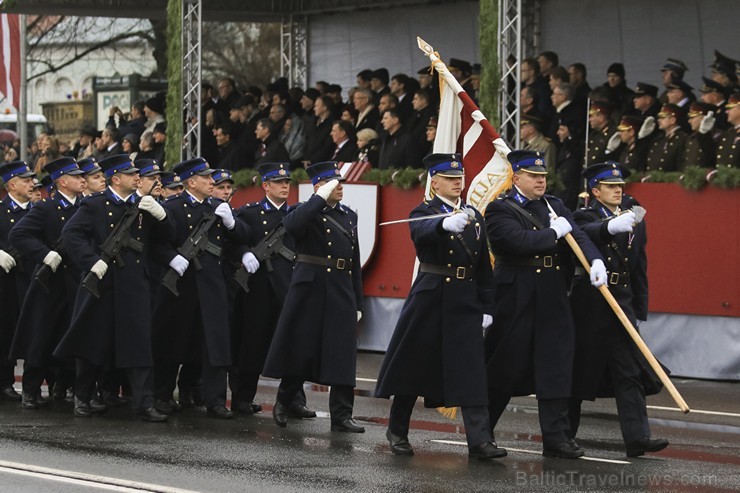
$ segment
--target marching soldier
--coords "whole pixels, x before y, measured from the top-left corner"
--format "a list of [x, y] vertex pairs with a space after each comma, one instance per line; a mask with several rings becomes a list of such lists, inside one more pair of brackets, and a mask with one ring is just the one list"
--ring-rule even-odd
[[567, 292], [573, 267], [570, 251], [562, 238], [570, 232], [591, 264], [591, 282], [596, 286], [604, 285], [606, 278], [606, 270], [598, 250], [583, 232], [575, 228], [571, 213], [559, 199], [546, 194], [546, 167], [541, 155], [528, 151], [513, 151], [507, 156], [514, 172], [512, 190], [488, 205], [485, 212], [487, 234], [495, 258], [493, 316], [496, 324], [486, 334], [486, 338], [490, 424], [494, 428], [512, 396], [536, 393], [543, 441], [543, 455], [549, 457], [576, 458], [583, 455], [582, 449], [569, 438], [568, 406], [570, 398], [574, 347], [574, 330]]
[[47, 378], [54, 393], [54, 379], [59, 389], [59, 396], [66, 395], [66, 389], [72, 386], [71, 368], [66, 369], [66, 362], [52, 357], [53, 350], [69, 327], [75, 294], [79, 281], [79, 273], [71, 262], [71, 252], [61, 240], [62, 227], [77, 213], [80, 202], [78, 196], [84, 188], [83, 172], [73, 158], [66, 157], [49, 162], [44, 169], [57, 190], [52, 196], [34, 205], [10, 233], [10, 241], [19, 251], [23, 251], [34, 264], [51, 272], [46, 281], [42, 281], [36, 276], [32, 279], [20, 313], [11, 352], [14, 357], [24, 360], [23, 397], [22, 405], [24, 409], [35, 410], [43, 403], [39, 398], [43, 381]]
[[[172, 222], [170, 235], [158, 238], [152, 249], [155, 259], [179, 275], [176, 287], [180, 295], [176, 295], [163, 285], [159, 285], [154, 313], [153, 332], [155, 363], [155, 395], [158, 409], [171, 414], [176, 379], [180, 363], [200, 363], [203, 386], [203, 396], [209, 418], [230, 419], [234, 415], [225, 405], [227, 370], [231, 363], [231, 356], [227, 292], [222, 266], [224, 245], [230, 240], [239, 243], [247, 240], [247, 227], [240, 221], [235, 219], [228, 203], [210, 197], [213, 191], [212, 169], [202, 157], [178, 163], [173, 170], [185, 186], [185, 192], [166, 201], [164, 205]], [[208, 244], [205, 251], [189, 261], [179, 251], [191, 234], [209, 217], [214, 221], [212, 227], [203, 233]]]
[[9, 244], [8, 237], [10, 230], [30, 211], [32, 192], [35, 175], [25, 161], [11, 161], [0, 166], [0, 175], [7, 193], [0, 203], [0, 269], [0, 297], [4, 302], [4, 312], [0, 322], [0, 399], [20, 401], [21, 397], [13, 387], [15, 381], [14, 370], [17, 361], [9, 359], [11, 346], [22, 304], [26, 295], [35, 263], [27, 255], [23, 255]]
[[712, 133], [715, 121], [713, 113], [717, 107], [711, 104], [698, 101], [691, 104], [688, 116], [692, 132], [686, 139], [684, 150], [682, 154], [682, 161], [679, 165], [679, 169], [683, 170], [690, 166], [707, 167], [713, 167], [716, 156], [716, 143], [712, 137]]
[[470, 457], [484, 460], [506, 456], [506, 452], [491, 441], [485, 380], [485, 363], [481, 331], [491, 324], [490, 308], [493, 296], [493, 281], [482, 215], [461, 200], [464, 172], [460, 154], [430, 154], [424, 160], [435, 196], [431, 201], [425, 201], [410, 212], [410, 217], [439, 216], [433, 219], [410, 223], [412, 237], [420, 263], [419, 272], [402, 311], [381, 367], [375, 394], [386, 399], [394, 395], [386, 435], [393, 453], [399, 455], [414, 455], [408, 439], [409, 423], [418, 395], [424, 396], [426, 407], [462, 407], [462, 411]]
[[[163, 208], [150, 196], [138, 199], [136, 193], [140, 180], [137, 169], [127, 154], [110, 156], [100, 162], [109, 186], [105, 191], [83, 200], [78, 213], [68, 222], [63, 231], [64, 242], [68, 250], [75, 252], [73, 259], [85, 277], [77, 292], [71, 325], [53, 354], [58, 357], [75, 357], [77, 362], [74, 416], [89, 418], [93, 412], [106, 409], [104, 405], [98, 408], [93, 398], [96, 376], [103, 367], [124, 368], [131, 388], [134, 413], [146, 422], [166, 422], [167, 417], [158, 413], [153, 406], [152, 386], [153, 382], [151, 340], [151, 295], [146, 273], [146, 258], [153, 229], [167, 229], [168, 218]], [[120, 230], [122, 246], [118, 256], [111, 259], [101, 248], [123, 220], [132, 217], [128, 230]], [[98, 298], [87, 284], [93, 275], [99, 281]]]
[[[250, 227], [250, 242], [242, 248], [241, 263], [249, 274], [249, 293], [238, 290], [232, 321], [235, 374], [232, 385], [232, 410], [244, 414], [253, 414], [262, 410], [254, 401], [258, 383], [280, 314], [286, 298], [294, 265], [294, 244], [290, 235], [283, 236], [284, 251], [276, 251], [266, 259], [257, 259], [252, 251], [265, 238], [275, 232], [291, 209], [287, 203], [290, 186], [289, 162], [281, 163], [264, 163], [257, 168], [262, 177], [262, 187], [266, 195], [261, 201], [244, 205], [237, 211], [237, 217]], [[316, 417], [316, 413], [306, 408], [306, 399], [302, 386], [296, 398], [289, 406], [288, 412], [290, 416], [299, 419]]]
[[315, 194], [285, 217], [283, 223], [287, 233], [294, 237], [297, 251], [296, 263], [286, 299], [264, 367], [263, 375], [283, 379], [273, 411], [273, 417], [278, 426], [287, 426], [290, 407], [305, 380], [331, 386], [330, 397], [331, 431], [361, 433], [366, 431], [352, 419], [356, 363], [356, 324], [361, 316], [363, 298], [359, 247], [357, 237], [357, 214], [340, 203], [343, 196], [342, 177], [335, 162], [320, 162], [306, 169], [313, 183]]
[[[586, 165], [604, 160], [607, 152], [607, 144], [610, 138], [618, 132], [612, 120], [611, 115], [613, 107], [608, 101], [592, 101], [589, 113], [589, 123], [592, 131], [589, 133], [588, 152], [586, 159]], [[547, 156], [545, 156], [547, 162]]]
[[[605, 396], [604, 389], [609, 388], [607, 394], [615, 396], [620, 426], [628, 456], [633, 457], [661, 450], [668, 446], [668, 440], [651, 438], [646, 407], [645, 395], [656, 393], [663, 387], [637, 349], [606, 300], [591, 286], [584, 270], [577, 268], [570, 299], [576, 333], [576, 346], [573, 376], [573, 393], [570, 409], [570, 437], [575, 438], [579, 426], [581, 402]], [[630, 172], [614, 161], [592, 165], [584, 171], [591, 197], [589, 206], [575, 212], [574, 218], [579, 228], [586, 233], [600, 251], [606, 262], [609, 289], [633, 325], [647, 319], [648, 293], [645, 223], [631, 209], [638, 201], [623, 193], [624, 179]]]
[[220, 200], [225, 201], [231, 198], [234, 188], [234, 180], [230, 171], [226, 169], [216, 169], [212, 175], [214, 182], [214, 187], [212, 197]]
[[102, 169], [99, 165], [94, 157], [90, 157], [78, 161], [78, 166], [84, 173], [85, 185], [82, 194], [83, 198], [105, 190], [107, 186], [105, 176]]
[[676, 105], [671, 103], [665, 103], [658, 115], [658, 125], [662, 133], [651, 145], [648, 151], [646, 162], [646, 171], [680, 171], [679, 165], [683, 163], [683, 154], [687, 135], [682, 129], [680, 123], [686, 118], [683, 109]]
[[729, 128], [722, 133], [717, 148], [716, 167], [733, 167], [737, 168], [740, 167], [740, 93], [734, 93], [729, 99], [726, 105], [727, 115], [727, 120], [729, 124]]
[[184, 189], [182, 182], [179, 176], [172, 172], [163, 171], [161, 175], [162, 196], [163, 200], [167, 200], [171, 197], [177, 195], [183, 191]]

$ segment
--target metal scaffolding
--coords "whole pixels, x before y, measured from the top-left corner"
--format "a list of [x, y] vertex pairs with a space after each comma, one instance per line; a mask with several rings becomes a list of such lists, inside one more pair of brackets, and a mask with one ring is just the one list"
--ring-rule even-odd
[[291, 15], [283, 16], [281, 26], [281, 71], [280, 75], [287, 78], [291, 87], [295, 86], [307, 89], [307, 52], [308, 18], [304, 15]]
[[520, 63], [522, 59], [536, 55], [539, 50], [540, 0], [499, 0], [498, 27], [499, 39], [498, 58], [502, 71], [499, 87], [499, 107], [500, 125], [503, 137], [517, 148], [520, 148], [520, 98], [521, 76]]
[[182, 75], [183, 113], [185, 117], [182, 159], [189, 159], [200, 156], [201, 148], [201, 101], [202, 59], [201, 55], [202, 37], [202, 11], [201, 0], [183, 0], [182, 39]]

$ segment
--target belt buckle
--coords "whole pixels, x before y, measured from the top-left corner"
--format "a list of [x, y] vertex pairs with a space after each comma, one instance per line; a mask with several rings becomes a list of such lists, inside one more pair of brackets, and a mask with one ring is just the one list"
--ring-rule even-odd
[[336, 268], [339, 270], [344, 270], [345, 268], [345, 259], [341, 258], [338, 258], [336, 262]]
[[465, 279], [466, 275], [466, 268], [463, 266], [461, 266], [456, 268], [456, 272], [455, 277], [460, 280], [461, 280]]
[[543, 257], [543, 266], [546, 268], [551, 268], [553, 265], [553, 256], [548, 255], [548, 256]]
[[619, 283], [619, 273], [615, 272], [611, 272], [613, 273], [610, 273], [609, 283], [613, 285], [615, 285]]

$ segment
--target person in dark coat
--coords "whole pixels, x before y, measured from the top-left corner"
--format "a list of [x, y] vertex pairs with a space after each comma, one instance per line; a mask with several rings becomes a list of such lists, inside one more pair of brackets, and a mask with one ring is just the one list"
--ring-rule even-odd
[[80, 202], [78, 195], [84, 187], [83, 173], [73, 158], [61, 158], [47, 164], [44, 168], [57, 190], [53, 195], [37, 204], [14, 227], [9, 237], [10, 242], [17, 250], [21, 251], [37, 266], [47, 265], [52, 271], [46, 290], [36, 279], [32, 279], [20, 312], [11, 350], [12, 357], [24, 360], [23, 398], [23, 409], [37, 409], [42, 402], [39, 398], [43, 381], [53, 375], [61, 390], [72, 386], [72, 376], [65, 369], [65, 363], [52, 357], [53, 350], [69, 327], [70, 320], [79, 274], [71, 262], [70, 250], [60, 242], [62, 228], [77, 212]]
[[11, 346], [22, 304], [29, 286], [32, 272], [35, 264], [23, 250], [16, 250], [9, 242], [8, 236], [11, 230], [31, 209], [31, 197], [35, 175], [25, 161], [11, 161], [0, 166], [0, 175], [7, 193], [0, 203], [0, 297], [3, 301], [3, 315], [0, 319], [0, 399], [15, 401], [21, 400], [21, 396], [12, 388], [15, 382], [14, 369], [16, 365], [15, 359], [9, 357]]
[[[160, 264], [167, 265], [180, 276], [177, 282], [178, 296], [161, 284], [156, 295], [153, 325], [153, 346], [155, 362], [155, 393], [156, 405], [161, 411], [170, 412], [179, 364], [200, 362], [203, 382], [203, 396], [209, 417], [228, 419], [234, 416], [226, 406], [227, 369], [231, 364], [231, 354], [227, 291], [223, 267], [223, 247], [230, 241], [238, 243], [247, 240], [247, 227], [239, 220], [234, 219], [232, 209], [228, 203], [211, 197], [214, 181], [211, 175], [214, 171], [202, 157], [178, 163], [173, 169], [185, 186], [185, 192], [166, 201], [164, 205], [172, 222], [169, 236], [157, 236], [152, 246], [152, 255]], [[210, 247], [192, 263], [177, 252], [206, 214], [218, 216], [207, 234]]]
[[[145, 261], [149, 248], [150, 233], [153, 228], [167, 228], [167, 214], [154, 198], [149, 196], [136, 200], [136, 192], [140, 180], [137, 169], [127, 154], [105, 158], [99, 163], [105, 174], [109, 185], [105, 191], [83, 200], [76, 215], [67, 222], [62, 232], [65, 247], [76, 254], [70, 257], [83, 276], [94, 275], [99, 279], [99, 299], [82, 284], [77, 291], [70, 327], [53, 352], [56, 358], [76, 358], [75, 404], [74, 415], [80, 417], [90, 417], [93, 412], [106, 409], [104, 405], [99, 407], [92, 399], [96, 378], [104, 367], [125, 369], [131, 387], [134, 412], [145, 421], [162, 422], [168, 419], [153, 409], [151, 335], [151, 296]], [[130, 239], [142, 248], [130, 246], [122, 248], [119, 258], [109, 261], [103, 260], [100, 248], [126, 213], [137, 215], [128, 232]]]
[[649, 147], [646, 159], [646, 171], [681, 171], [678, 166], [683, 163], [683, 154], [687, 137], [686, 133], [682, 129], [679, 122], [686, 119], [685, 112], [675, 104], [665, 103], [658, 115], [658, 125], [661, 131], [659, 135]]
[[399, 455], [414, 455], [408, 440], [409, 423], [417, 396], [423, 395], [426, 407], [456, 407], [461, 405], [470, 457], [489, 459], [506, 456], [506, 451], [492, 443], [488, 419], [484, 353], [481, 326], [485, 329], [492, 321], [489, 311], [493, 298], [493, 280], [487, 240], [483, 230], [483, 218], [477, 210], [465, 204], [461, 197], [463, 189], [463, 164], [459, 154], [430, 154], [423, 159], [435, 197], [420, 204], [409, 215], [413, 218], [434, 215], [443, 217], [410, 223], [412, 237], [420, 263], [419, 271], [401, 313], [381, 366], [375, 396], [388, 398], [394, 396], [386, 435], [393, 453]]
[[485, 215], [487, 233], [495, 260], [493, 275], [495, 287], [493, 307], [494, 326], [486, 332], [486, 340], [490, 423], [494, 429], [512, 396], [536, 393], [543, 441], [543, 455], [550, 457], [575, 458], [583, 455], [582, 449], [569, 438], [568, 404], [571, 393], [572, 369], [574, 349], [574, 329], [567, 293], [573, 268], [570, 249], [562, 238], [570, 232], [591, 264], [591, 282], [598, 287], [606, 282], [606, 270], [600, 254], [587, 235], [574, 226], [572, 214], [558, 198], [545, 194], [546, 182], [545, 163], [540, 153], [520, 150], [509, 153], [507, 157], [514, 172], [512, 190], [488, 204]]
[[243, 150], [239, 148], [236, 140], [235, 129], [234, 125], [229, 122], [223, 122], [215, 126], [215, 136], [218, 149], [218, 157], [216, 163], [219, 168], [235, 171], [245, 167], [241, 163]]
[[679, 169], [684, 170], [689, 167], [695, 166], [709, 168], [714, 167], [716, 156], [716, 151], [717, 145], [712, 136], [715, 126], [715, 117], [713, 113], [716, 109], [716, 106], [709, 103], [701, 102], [692, 102], [690, 108], [688, 117], [692, 132], [686, 139], [682, 156], [682, 162], [679, 163]]
[[313, 110], [315, 118], [311, 125], [304, 128], [306, 144], [303, 165], [306, 167], [312, 164], [328, 160], [331, 156], [335, 147], [332, 141], [331, 134], [333, 120], [330, 108], [332, 102], [330, 97], [326, 95], [322, 95], [315, 100]]
[[[576, 346], [573, 371], [573, 392], [570, 408], [570, 437], [575, 438], [579, 425], [582, 400], [593, 400], [597, 397], [615, 397], [620, 425], [628, 456], [633, 457], [661, 450], [668, 446], [668, 440], [651, 438], [646, 406], [645, 395], [657, 393], [663, 386], [636, 347], [614, 312], [600, 293], [591, 286], [584, 269], [577, 269], [570, 299], [576, 332]], [[630, 172], [616, 162], [596, 163], [583, 171], [584, 177], [588, 182], [591, 199], [588, 207], [576, 211], [574, 218], [578, 227], [588, 235], [606, 260], [609, 290], [634, 326], [648, 318], [648, 291], [646, 245], [647, 239], [645, 222], [631, 208], [638, 205], [637, 201], [623, 193], [624, 179]]]
[[289, 408], [304, 380], [331, 386], [329, 401], [332, 431], [349, 432], [365, 432], [352, 418], [356, 365], [356, 324], [361, 317], [363, 297], [356, 213], [340, 203], [343, 196], [342, 177], [335, 161], [313, 164], [307, 171], [312, 180], [315, 193], [308, 201], [296, 207], [283, 221], [286, 232], [294, 237], [297, 255], [296, 262], [286, 299], [264, 367], [263, 375], [283, 379], [273, 411], [274, 422], [282, 427], [287, 425]]
[[402, 125], [397, 111], [393, 109], [389, 109], [384, 112], [382, 118], [382, 125], [387, 134], [383, 136], [378, 160], [377, 167], [381, 169], [392, 168], [402, 168], [407, 167], [418, 168], [421, 163], [421, 157], [420, 152], [412, 136], [406, 132]]
[[556, 167], [556, 172], [564, 187], [562, 192], [552, 193], [556, 196], [561, 199], [567, 208], [572, 211], [576, 209], [578, 205], [579, 193], [582, 189], [581, 176], [582, 166], [584, 155], [583, 140], [573, 136], [577, 126], [574, 121], [561, 120], [559, 124], [557, 133], [559, 141], [559, 146]]
[[[281, 163], [265, 163], [259, 167], [265, 197], [257, 202], [246, 204], [237, 211], [236, 216], [249, 226], [250, 236], [248, 244], [242, 245], [239, 251], [240, 261], [250, 275], [248, 294], [240, 289], [237, 293], [232, 320], [232, 346], [234, 354], [234, 370], [230, 378], [232, 391], [232, 410], [244, 414], [253, 414], [261, 410], [261, 406], [254, 402], [258, 383], [280, 314], [286, 298], [294, 265], [294, 243], [290, 234], [283, 237], [284, 250], [273, 254], [270, 259], [260, 261], [251, 250], [278, 227], [291, 208], [287, 203], [290, 186], [289, 162]], [[301, 419], [316, 417], [316, 413], [306, 408], [305, 394], [301, 388], [288, 410], [290, 416]]]
[[355, 131], [351, 122], [344, 120], [338, 120], [332, 123], [331, 137], [335, 147], [331, 160], [341, 163], [348, 163], [353, 161], [358, 149], [357, 147]]
[[722, 166], [740, 168], [740, 147], [738, 144], [740, 141], [740, 93], [734, 93], [729, 99], [726, 105], [727, 115], [727, 120], [730, 125], [728, 129], [721, 133], [717, 148], [716, 165], [718, 167]]
[[639, 136], [641, 130], [645, 124], [645, 120], [638, 116], [628, 115], [624, 115], [621, 119], [617, 128], [618, 134], [613, 135], [609, 140], [607, 144], [607, 151], [606, 155], [608, 159], [615, 160], [631, 170], [640, 172], [645, 170], [648, 147], [650, 146], [650, 136], [640, 139]]
[[274, 162], [289, 161], [290, 157], [288, 152], [283, 144], [278, 138], [278, 134], [273, 127], [269, 118], [264, 118], [259, 120], [256, 127], [255, 134], [260, 143], [258, 150], [255, 156], [257, 165], [267, 162]]

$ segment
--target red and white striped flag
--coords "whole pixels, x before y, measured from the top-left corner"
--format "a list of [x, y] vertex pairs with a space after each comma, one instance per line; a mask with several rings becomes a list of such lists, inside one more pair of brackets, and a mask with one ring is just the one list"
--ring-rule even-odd
[[18, 110], [20, 102], [21, 72], [21, 63], [20, 50], [21, 46], [20, 25], [20, 16], [17, 14], [0, 14], [0, 52], [2, 59], [0, 62], [0, 92], [7, 100], [8, 105]]

